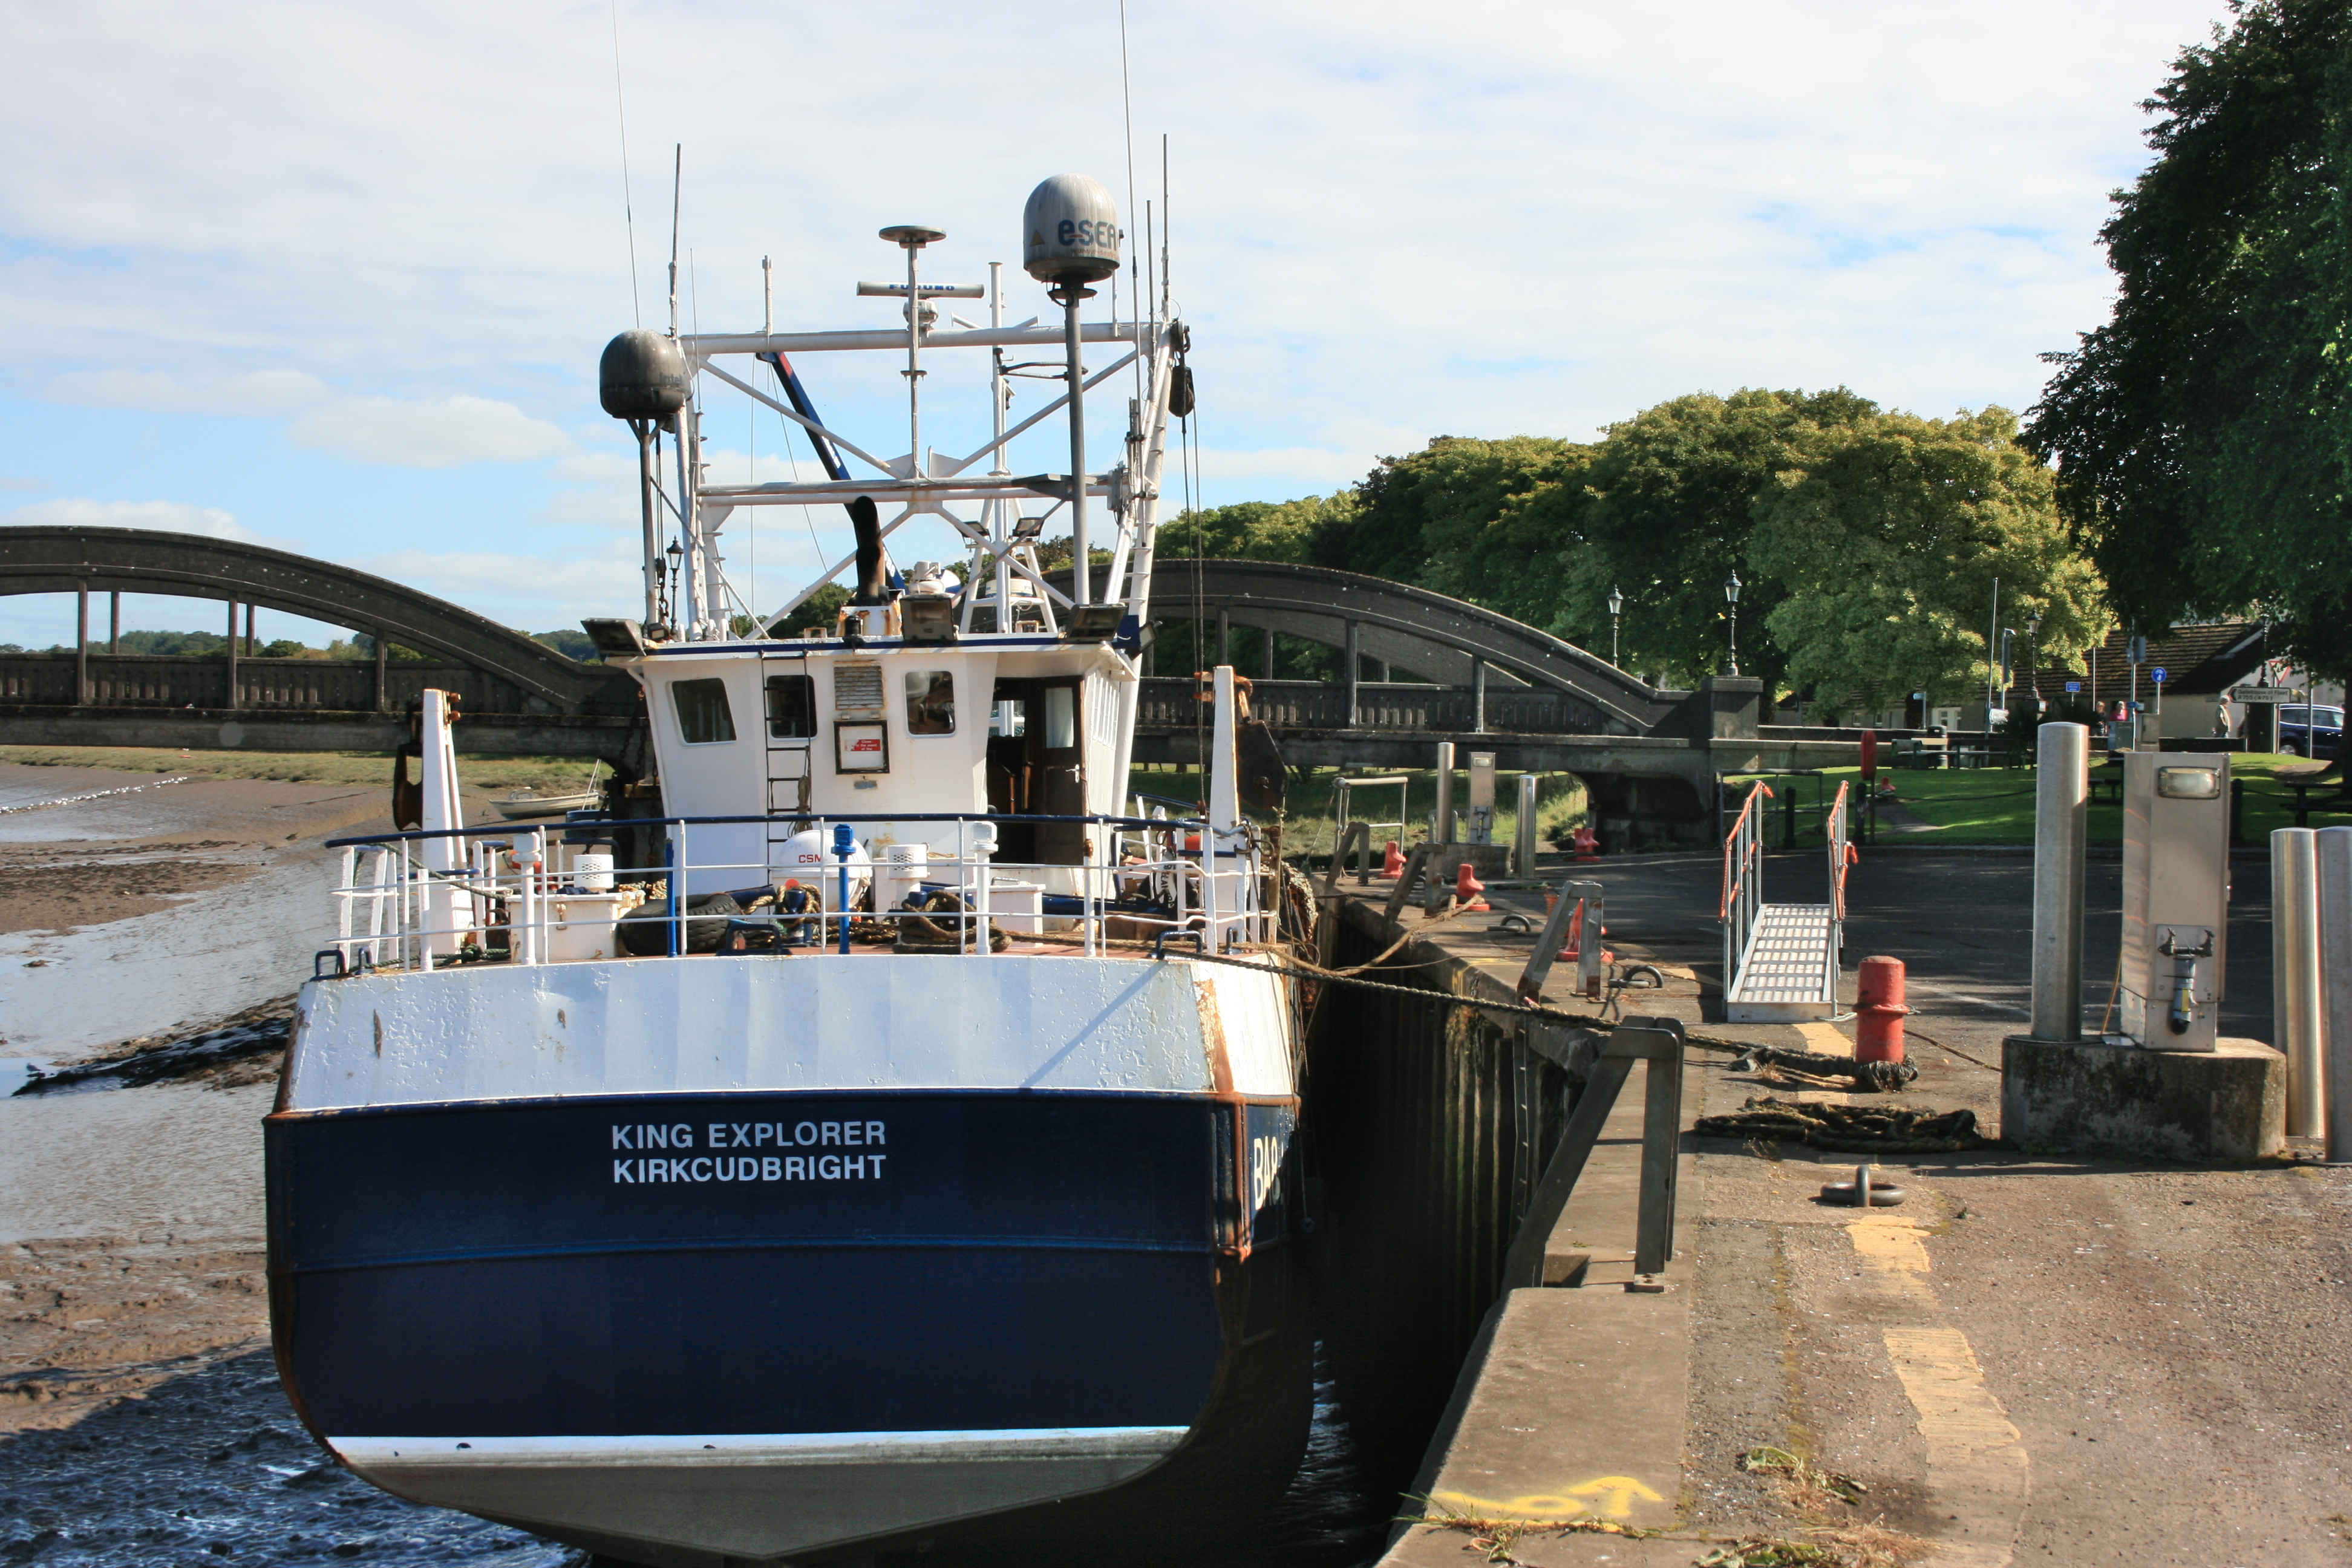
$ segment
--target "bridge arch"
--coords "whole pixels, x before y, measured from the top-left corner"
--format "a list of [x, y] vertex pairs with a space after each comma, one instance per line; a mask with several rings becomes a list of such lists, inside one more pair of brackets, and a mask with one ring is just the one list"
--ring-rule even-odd
[[1494, 611], [1419, 587], [1336, 569], [1244, 560], [1191, 560], [1161, 557], [1155, 565], [1151, 599], [1155, 621], [1188, 619], [1196, 602], [1212, 622], [1275, 631], [1341, 649], [1343, 679], [1358, 668], [1349, 653], [1368, 656], [1455, 688], [1473, 686], [1480, 667], [1502, 673], [1507, 681], [1564, 693], [1592, 710], [1594, 732], [1647, 735], [1684, 704], [1688, 693], [1656, 689], [1582, 648]]
[[520, 633], [442, 599], [352, 568], [259, 545], [172, 531], [65, 525], [0, 526], [0, 595], [100, 591], [211, 599], [257, 605], [352, 629], [480, 669], [555, 710], [576, 710], [606, 690], [614, 672], [571, 659]]

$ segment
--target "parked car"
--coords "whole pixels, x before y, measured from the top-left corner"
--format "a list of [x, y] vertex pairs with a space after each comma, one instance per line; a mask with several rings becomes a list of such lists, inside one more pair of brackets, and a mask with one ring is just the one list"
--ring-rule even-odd
[[2342, 742], [2345, 710], [2342, 706], [2316, 705], [2308, 709], [2301, 703], [2283, 706], [2280, 713], [2281, 750], [2286, 753], [2315, 758], [2334, 758]]

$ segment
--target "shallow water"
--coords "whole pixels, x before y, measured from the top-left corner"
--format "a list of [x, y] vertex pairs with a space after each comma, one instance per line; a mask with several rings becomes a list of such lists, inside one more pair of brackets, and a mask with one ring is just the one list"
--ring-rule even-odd
[[[520, 1531], [395, 1499], [338, 1468], [303, 1431], [285, 1400], [269, 1353], [257, 1351], [168, 1382], [142, 1400], [121, 1402], [63, 1431], [29, 1432], [0, 1440], [0, 1563], [32, 1562], [47, 1568], [146, 1568], [151, 1565], [327, 1563], [350, 1561], [388, 1567], [586, 1568], [584, 1555]], [[1360, 1473], [1328, 1380], [1318, 1378], [1315, 1422], [1306, 1458], [1276, 1519], [1267, 1521], [1259, 1551], [1219, 1557], [1219, 1568], [1253, 1564], [1290, 1568], [1353, 1568], [1378, 1557], [1392, 1510], [1375, 1505]]]

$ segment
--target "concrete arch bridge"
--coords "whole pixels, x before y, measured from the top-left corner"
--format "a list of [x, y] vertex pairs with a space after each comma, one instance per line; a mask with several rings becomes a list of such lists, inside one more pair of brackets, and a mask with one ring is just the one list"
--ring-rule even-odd
[[[638, 689], [621, 673], [571, 659], [520, 634], [428, 594], [347, 566], [251, 544], [153, 530], [47, 526], [0, 528], [0, 594], [73, 594], [80, 629], [73, 652], [0, 655], [0, 716], [19, 743], [142, 745], [288, 751], [387, 749], [404, 738], [406, 704], [427, 684], [464, 693], [467, 750], [616, 756], [638, 711]], [[1202, 616], [1228, 660], [1250, 672], [1250, 632], [1302, 637], [1339, 652], [1339, 681], [1257, 681], [1254, 700], [1292, 765], [1381, 768], [1430, 766], [1436, 740], [1495, 753], [1502, 769], [1575, 773], [1586, 780], [1601, 816], [1669, 826], [1676, 837], [1712, 828], [1714, 777], [1720, 773], [1853, 761], [1854, 744], [1759, 731], [1757, 681], [1718, 678], [1694, 692], [1657, 689], [1580, 647], [1496, 613], [1420, 588], [1342, 571], [1285, 563], [1162, 558], [1154, 575], [1154, 620], [1164, 626]], [[224, 603], [227, 652], [204, 658], [122, 656], [91, 622], [94, 603], [111, 610], [121, 593], [192, 596]], [[274, 608], [374, 637], [374, 662], [256, 658], [238, 634], [237, 605]], [[1139, 718], [1136, 755], [1144, 762], [1197, 762], [1201, 727], [1192, 682], [1181, 675], [1147, 677]], [[425, 654], [423, 662], [385, 658], [393, 643]], [[1420, 680], [1365, 679], [1408, 670]]]

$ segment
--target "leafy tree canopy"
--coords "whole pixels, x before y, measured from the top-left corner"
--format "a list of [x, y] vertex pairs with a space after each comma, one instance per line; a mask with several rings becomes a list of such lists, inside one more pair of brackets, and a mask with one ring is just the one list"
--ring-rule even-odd
[[1773, 644], [1787, 652], [1787, 676], [1832, 710], [1883, 707], [1892, 695], [1920, 689], [1942, 699], [1979, 688], [1987, 672], [1989, 617], [1998, 580], [2002, 626], [2021, 627], [2039, 616], [2038, 648], [2042, 659], [2070, 659], [2104, 637], [2109, 624], [2095, 571], [2071, 548], [2053, 501], [2051, 471], [2018, 445], [2015, 416], [1992, 407], [1943, 422], [1895, 412], [1844, 429], [1810, 433], [1800, 466], [1784, 470], [1758, 502], [1748, 559], [1757, 576], [1772, 584], [1778, 598], [1767, 619]]
[[[1352, 494], [1276, 505], [1251, 502], [1197, 514], [1208, 554], [1307, 561], [1411, 582], [1482, 604], [1592, 649], [1610, 647], [1609, 593], [1622, 590], [1622, 664], [1682, 685], [1725, 668], [1727, 576], [1738, 571], [1741, 668], [1776, 686], [1790, 680], [1839, 705], [1921, 688], [1953, 698], [1984, 679], [1992, 578], [2000, 578], [2005, 626], [2042, 614], [2043, 653], [2062, 657], [2106, 629], [2101, 582], [2067, 540], [2053, 506], [2050, 471], [2017, 443], [2015, 418], [1997, 407], [1940, 422], [1892, 412], [1842, 388], [1815, 393], [1757, 390], [1674, 398], [1610, 427], [1597, 445], [1528, 437], [1494, 440], [1441, 437], [1421, 452], [1384, 460]], [[1190, 553], [1181, 525], [1173, 552]]]
[[2352, 675], [2352, 8], [2340, 0], [2233, 0], [2234, 24], [2182, 54], [2152, 100], [2154, 163], [2116, 202], [2102, 235], [2119, 290], [2109, 321], [2051, 360], [2059, 367], [2026, 427], [2030, 443], [2059, 466], [2058, 504], [2105, 576], [2117, 608], [2143, 626], [2262, 605], [2280, 619], [2283, 641], [2319, 671]]

